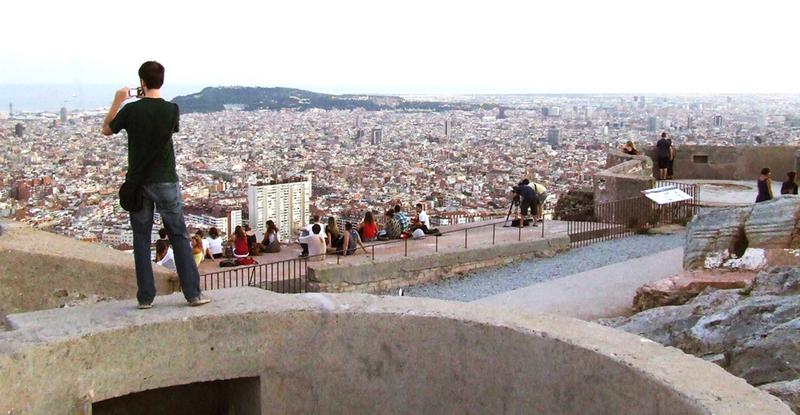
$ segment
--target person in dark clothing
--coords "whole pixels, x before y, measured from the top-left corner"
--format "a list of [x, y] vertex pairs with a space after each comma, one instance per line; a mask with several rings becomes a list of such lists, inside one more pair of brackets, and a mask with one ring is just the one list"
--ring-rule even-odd
[[[519, 226], [523, 227], [525, 223], [525, 220], [528, 215], [528, 211], [531, 210], [532, 216], [535, 216], [535, 210], [538, 203], [537, 195], [533, 188], [523, 181], [513, 188], [512, 191], [519, 200], [520, 210]], [[534, 221], [532, 226], [538, 226]]]
[[133, 235], [134, 255], [138, 289], [137, 298], [140, 309], [151, 309], [156, 292], [150, 254], [151, 238], [154, 211], [158, 211], [168, 235], [182, 292], [190, 305], [195, 306], [207, 304], [211, 300], [202, 296], [199, 283], [200, 276], [189, 244], [183, 210], [183, 202], [175, 166], [175, 157], [171, 134], [179, 130], [179, 110], [177, 105], [161, 98], [160, 89], [164, 80], [164, 68], [159, 62], [147, 61], [139, 67], [140, 87], [136, 89], [137, 101], [123, 105], [131, 96], [132, 89], [125, 87], [116, 91], [111, 107], [103, 122], [102, 133], [108, 137], [126, 129], [128, 144], [128, 169], [126, 180], [142, 189], [143, 208], [129, 214]]
[[658, 180], [666, 180], [668, 171], [670, 155], [670, 144], [667, 140], [667, 136], [666, 132], [662, 132], [661, 137], [656, 143], [657, 157], [657, 164], [659, 172]]
[[796, 172], [791, 171], [787, 173], [787, 180], [783, 182], [781, 189], [781, 194], [791, 194], [798, 195], [798, 185], [796, 182]]
[[773, 199], [772, 189], [771, 172], [770, 168], [763, 168], [757, 182], [758, 194], [755, 202], [757, 203]]
[[673, 147], [672, 139], [667, 139], [669, 155], [667, 167], [667, 179], [672, 180], [674, 172], [673, 169], [675, 155], [676, 151], [674, 145]]
[[167, 237], [167, 233], [166, 229], [162, 228], [159, 231], [159, 239], [155, 243], [155, 249], [156, 253], [155, 262], [160, 261], [163, 257], [159, 257], [159, 253], [162, 252], [166, 253], [167, 249], [169, 246], [169, 241]]

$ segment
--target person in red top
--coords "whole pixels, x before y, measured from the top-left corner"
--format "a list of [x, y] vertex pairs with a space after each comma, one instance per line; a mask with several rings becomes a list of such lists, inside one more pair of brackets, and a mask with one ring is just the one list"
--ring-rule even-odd
[[248, 239], [246, 234], [242, 226], [236, 226], [232, 240], [234, 247], [233, 253], [235, 257], [239, 258], [248, 257], [249, 255]]
[[363, 241], [373, 241], [377, 238], [378, 228], [371, 211], [366, 211], [363, 222], [358, 226], [358, 231]]

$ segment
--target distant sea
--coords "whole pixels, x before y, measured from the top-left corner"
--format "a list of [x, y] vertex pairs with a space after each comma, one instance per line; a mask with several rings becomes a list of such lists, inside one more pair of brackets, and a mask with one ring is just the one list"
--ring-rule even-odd
[[[16, 84], [0, 84], [0, 113], [9, 113], [9, 104], [13, 104], [13, 112], [57, 112], [64, 106], [70, 111], [93, 110], [110, 107], [115, 91], [123, 85], [75, 84], [55, 84], [51, 85], [41, 84], [24, 85]], [[176, 96], [199, 92], [204, 86], [188, 85], [166, 85], [162, 90], [162, 96], [166, 99], [170, 100]], [[132, 83], [129, 87], [139, 86]]]

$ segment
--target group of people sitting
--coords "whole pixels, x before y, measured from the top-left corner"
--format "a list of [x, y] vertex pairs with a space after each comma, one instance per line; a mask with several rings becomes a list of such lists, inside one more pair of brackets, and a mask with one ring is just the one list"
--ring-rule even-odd
[[[400, 204], [386, 211], [383, 226], [379, 225], [372, 211], [366, 211], [363, 219], [357, 226], [347, 221], [341, 231], [334, 217], [329, 217], [325, 226], [320, 221], [320, 217], [316, 214], [311, 221], [302, 231], [298, 240], [302, 248], [301, 256], [321, 260], [327, 254], [354, 255], [359, 247], [366, 253], [364, 242], [405, 238], [420, 238], [428, 234], [438, 234], [438, 230], [430, 227], [430, 219], [422, 204], [417, 204], [414, 215], [410, 217], [404, 213]], [[216, 227], [209, 228], [207, 238], [203, 230], [198, 230], [191, 236], [191, 246], [195, 261], [198, 267], [203, 260], [214, 260], [223, 258], [226, 248], [230, 249], [227, 255], [238, 259], [268, 253], [277, 253], [281, 251], [281, 242], [279, 238], [279, 230], [273, 220], [267, 220], [264, 237], [259, 243], [256, 233], [247, 225], [236, 226], [232, 235], [226, 240]], [[162, 228], [159, 232], [159, 238], [155, 243], [156, 252], [155, 262], [175, 271], [174, 256], [168, 240], [166, 230]]]
[[345, 222], [343, 232], [339, 228], [336, 221], [333, 217], [329, 217], [326, 225], [320, 224], [320, 217], [316, 214], [310, 223], [303, 230], [298, 240], [302, 248], [301, 257], [308, 257], [318, 260], [323, 259], [325, 254], [354, 255], [359, 247], [366, 253], [364, 242], [405, 238], [421, 238], [428, 234], [438, 234], [438, 230], [431, 228], [429, 215], [425, 211], [422, 204], [416, 204], [415, 215], [408, 217], [400, 205], [385, 211], [382, 230], [371, 211], [366, 211], [362, 222], [355, 226], [350, 222]]

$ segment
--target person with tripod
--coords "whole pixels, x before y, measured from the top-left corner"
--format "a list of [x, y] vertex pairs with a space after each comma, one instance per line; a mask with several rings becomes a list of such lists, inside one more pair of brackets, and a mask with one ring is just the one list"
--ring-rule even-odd
[[[512, 200], [512, 206], [516, 203], [518, 203], [520, 208], [520, 216], [518, 219], [518, 226], [524, 228], [529, 209], [531, 211], [531, 215], [535, 217], [538, 200], [536, 193], [533, 188], [521, 182], [512, 188], [513, 199]], [[538, 226], [535, 221], [532, 221], [532, 226]]]

